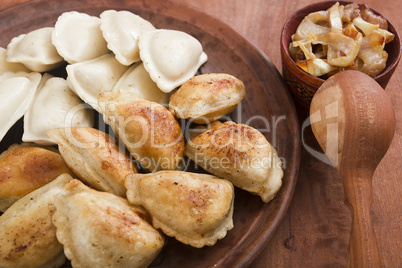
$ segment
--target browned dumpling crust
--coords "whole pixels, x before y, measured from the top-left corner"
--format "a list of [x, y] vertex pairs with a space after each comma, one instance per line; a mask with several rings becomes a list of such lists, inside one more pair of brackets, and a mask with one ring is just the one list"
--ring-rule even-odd
[[55, 200], [56, 211], [53, 217], [53, 222], [57, 229], [57, 237], [63, 245], [65, 256], [70, 260], [73, 267], [111, 267], [115, 268], [124, 267], [147, 267], [158, 255], [164, 244], [164, 237], [148, 223], [148, 216], [144, 209], [128, 204], [127, 200], [109, 193], [97, 191], [86, 186], [80, 180], [74, 180], [67, 184]]
[[4, 211], [16, 201], [31, 192], [45, 185], [64, 173], [73, 174], [59, 153], [55, 150], [51, 150], [26, 143], [20, 145], [16, 144], [10, 146], [8, 150], [2, 153], [0, 157], [0, 211]]
[[169, 110], [178, 118], [189, 119], [195, 123], [206, 124], [214, 121], [227, 114], [231, 113], [240, 102], [246, 95], [245, 87], [242, 81], [232, 75], [221, 73], [210, 73], [193, 77], [186, 82], [171, 96], [169, 104]]
[[4, 214], [0, 216], [0, 267], [27, 267], [54, 268], [61, 267], [65, 261], [62, 245], [58, 241], [56, 237], [56, 228], [52, 222], [52, 217], [55, 211], [54, 202], [55, 197], [68, 182], [72, 180], [71, 176], [67, 174], [63, 174], [51, 182], [25, 196], [13, 204]]
[[207, 171], [219, 177], [231, 181], [235, 186], [260, 196], [264, 202], [268, 202], [274, 198], [281, 186], [283, 174], [282, 163], [275, 149], [259, 131], [249, 126], [228, 121], [224, 123], [214, 123], [214, 127], [191, 140], [186, 144], [185, 155], [187, 156]]
[[157, 103], [138, 98], [135, 94], [128, 92], [124, 92], [117, 90], [101, 93], [98, 98], [99, 105], [105, 117], [105, 121], [111, 126], [115, 133], [119, 136], [135, 159], [146, 168], [152, 172], [160, 170], [168, 170], [175, 169], [182, 158], [184, 150], [184, 138], [179, 124], [171, 113], [163, 106]]
[[181, 242], [199, 248], [206, 246], [211, 246], [215, 244], [217, 240], [226, 236], [228, 230], [233, 229], [233, 215], [234, 187], [230, 182], [223, 180], [211, 175], [190, 173], [179, 171], [161, 171], [156, 173], [144, 174], [131, 174], [126, 177], [127, 197], [130, 203], [143, 206], [151, 215], [153, 226], [160, 229], [169, 236], [174, 237]]
[[138, 172], [135, 166], [131, 161], [130, 157], [120, 150], [114, 139], [109, 135], [96, 129], [87, 127], [74, 127], [70, 128], [64, 128], [49, 130], [48, 135], [57, 142], [59, 147], [60, 152], [67, 164], [81, 180], [87, 183], [92, 187], [96, 189], [109, 192], [124, 197], [126, 190], [124, 186], [124, 179], [127, 174]]

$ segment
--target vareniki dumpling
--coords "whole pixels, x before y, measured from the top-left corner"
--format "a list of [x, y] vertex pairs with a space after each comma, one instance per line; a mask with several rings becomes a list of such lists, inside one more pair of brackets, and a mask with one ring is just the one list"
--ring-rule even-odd
[[1, 113], [0, 122], [1, 127], [0, 130], [0, 142], [7, 132], [25, 113], [28, 109], [33, 99], [35, 93], [43, 76], [39, 73], [35, 72], [30, 73], [20, 72], [16, 73], [8, 72], [0, 75], [0, 115]]
[[61, 174], [66, 173], [73, 175], [72, 171], [70, 170], [61, 156], [54, 147], [39, 147], [29, 143], [24, 143], [20, 144], [13, 144], [5, 151], [0, 156], [0, 211], [4, 211], [19, 199], [50, 182], [57, 178]]
[[208, 74], [198, 75], [188, 80], [171, 96], [169, 104], [169, 110], [178, 118], [189, 119], [195, 123], [204, 124], [212, 122], [227, 114], [231, 113], [237, 105], [246, 95], [245, 87], [242, 81], [232, 75], [221, 73], [210, 73]]
[[52, 218], [55, 211], [54, 203], [56, 194], [57, 196], [66, 184], [73, 179], [69, 174], [62, 174], [51, 182], [25, 196], [13, 204], [4, 214], [0, 216], [0, 267], [12, 267], [55, 268], [60, 267], [65, 263], [66, 259], [63, 253], [63, 246], [59, 242], [56, 236], [56, 228], [52, 222]]
[[164, 245], [164, 237], [148, 223], [148, 215], [141, 207], [130, 205], [127, 200], [109, 193], [99, 192], [86, 186], [78, 180], [74, 180], [67, 184], [55, 200], [56, 211], [53, 217], [53, 222], [57, 229], [57, 237], [63, 245], [66, 257], [70, 260], [73, 267], [89, 267], [93, 268], [110, 267], [118, 268], [123, 267], [148, 267], [156, 257]]
[[95, 189], [109, 192], [121, 196], [125, 196], [126, 192], [124, 185], [124, 179], [126, 175], [137, 172], [136, 168], [127, 154], [120, 150], [114, 139], [107, 134], [94, 128], [84, 127], [74, 127], [72, 128], [66, 128], [54, 129], [49, 131], [49, 136], [58, 143], [60, 152], [68, 165], [80, 179]]
[[124, 65], [131, 65], [132, 63], [140, 61], [138, 43], [138, 38], [141, 33], [156, 29], [151, 23], [137, 15], [127, 11], [106, 10], [100, 14], [101, 23], [100, 27], [109, 49], [114, 53], [117, 60]]
[[24, 132], [22, 138], [23, 141], [28, 142], [33, 142], [44, 145], [52, 145], [56, 143], [48, 137], [47, 132], [51, 129], [63, 127], [80, 126], [93, 126], [93, 112], [81, 106], [82, 102], [80, 98], [74, 94], [68, 86], [65, 79], [58, 77], [53, 77], [52, 75], [45, 73], [32, 103], [24, 117]]
[[67, 79], [69, 85], [76, 94], [86, 103], [90, 105], [99, 112], [99, 109], [97, 101], [98, 95], [102, 92], [107, 91], [111, 91], [120, 78], [129, 67], [119, 63], [116, 59], [113, 54], [105, 54], [95, 59], [73, 64], [66, 66], [68, 76]]
[[8, 62], [7, 59], [7, 49], [0, 47], [0, 74], [7, 72], [28, 72], [26, 73], [32, 72], [26, 66], [21, 63], [16, 63]]
[[104, 92], [100, 94], [98, 99], [99, 105], [105, 120], [124, 143], [131, 154], [142, 166], [151, 171], [175, 169], [181, 160], [183, 155], [184, 147], [184, 138], [179, 124], [176, 120], [171, 112], [162, 105], [139, 98], [133, 93], [114, 90], [110, 92]]
[[233, 213], [234, 191], [233, 185], [229, 182], [211, 175], [190, 173], [179, 171], [159, 171], [161, 172], [146, 174], [132, 174], [126, 177], [127, 197], [129, 202], [133, 204], [142, 206], [151, 214], [153, 226], [160, 229], [166, 234], [175, 238], [183, 243], [199, 248], [206, 246], [211, 246], [215, 244], [217, 240], [226, 236], [228, 230], [233, 229], [233, 222], [232, 217]]
[[37, 72], [45, 72], [54, 69], [63, 63], [64, 59], [60, 56], [51, 41], [51, 37], [54, 29], [53, 27], [45, 27], [32, 31], [27, 34], [23, 34], [17, 37], [13, 38], [7, 47], [7, 62], [21, 63], [31, 70]]
[[240, 124], [228, 121], [224, 123], [215, 123], [211, 129], [195, 137], [186, 144], [185, 154], [205, 170], [221, 178], [231, 181], [235, 186], [252, 193], [260, 196], [263, 202], [268, 202], [273, 199], [280, 188], [282, 184], [283, 171], [281, 166], [282, 164], [274, 147], [270, 144], [262, 133], [248, 125]]
[[145, 69], [143, 63], [141, 62], [132, 65], [123, 75], [116, 84], [114, 88], [122, 91], [131, 92], [141, 98], [164, 105], [168, 104], [168, 94], [161, 91], [156, 84], [150, 77], [148, 73]]
[[203, 51], [201, 43], [194, 37], [184, 32], [176, 30], [160, 29], [146, 32], [140, 35], [139, 40], [140, 57], [144, 64], [145, 69], [147, 70], [151, 78], [158, 86], [162, 91], [168, 93], [195, 75], [200, 66], [207, 61], [207, 56]]
[[101, 20], [97, 17], [75, 11], [68, 12], [65, 12], [58, 17], [51, 39], [59, 54], [70, 64], [84, 61], [96, 58], [109, 52], [107, 45], [100, 28]]

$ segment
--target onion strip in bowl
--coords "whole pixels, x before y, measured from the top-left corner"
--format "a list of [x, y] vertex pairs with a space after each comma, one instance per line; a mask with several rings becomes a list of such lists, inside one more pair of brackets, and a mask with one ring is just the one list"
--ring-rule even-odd
[[359, 70], [373, 77], [379, 74], [385, 67], [388, 55], [384, 48], [387, 43], [393, 41], [394, 35], [387, 30], [387, 24], [385, 18], [375, 14], [365, 5], [361, 5], [354, 3], [343, 6], [337, 3], [325, 11], [319, 11], [311, 13], [304, 18], [298, 27], [295, 34], [291, 37], [292, 41], [289, 46], [289, 51], [296, 64], [305, 71], [315, 76], [326, 78], [340, 71], [348, 69]]

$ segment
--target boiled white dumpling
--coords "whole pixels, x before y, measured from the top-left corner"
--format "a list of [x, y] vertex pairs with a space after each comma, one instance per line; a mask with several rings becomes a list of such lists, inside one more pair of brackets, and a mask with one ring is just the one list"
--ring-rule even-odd
[[175, 30], [158, 29], [141, 34], [139, 40], [140, 56], [145, 68], [161, 90], [167, 93], [171, 91], [195, 75], [200, 66], [207, 61], [207, 56], [203, 51], [201, 43], [192, 36], [184, 32]]
[[154, 30], [155, 28], [150, 22], [133, 13], [126, 11], [106, 10], [100, 14], [101, 24], [100, 28], [107, 43], [108, 48], [115, 54], [117, 60], [122, 64], [127, 65], [131, 65], [132, 63], [140, 61], [138, 43], [138, 38], [141, 33], [148, 31]]
[[31, 72], [31, 70], [30, 70], [23, 65], [22, 63], [12, 63], [7, 61], [7, 49], [0, 47], [0, 74], [7, 72]]
[[91, 127], [93, 124], [93, 112], [82, 105], [82, 101], [69, 88], [65, 79], [58, 77], [54, 77], [49, 74], [45, 74], [31, 105], [24, 117], [24, 132], [22, 138], [23, 141], [30, 142], [34, 142], [38, 144], [46, 145], [57, 144], [47, 135], [47, 131], [51, 129], [58, 128], [76, 126], [86, 126]]
[[58, 53], [51, 41], [51, 37], [54, 29], [53, 27], [45, 27], [30, 32], [27, 34], [22, 34], [17, 37], [13, 38], [7, 47], [7, 62], [21, 63], [31, 70], [37, 72], [44, 72], [52, 70], [62, 64], [64, 60]]
[[95, 59], [79, 63], [72, 64], [67, 66], [68, 81], [69, 85], [78, 96], [86, 103], [92, 106], [95, 110], [99, 111], [97, 100], [99, 93], [106, 91], [111, 91], [120, 78], [129, 67], [121, 64], [116, 60], [113, 54], [106, 54]]
[[109, 52], [106, 41], [105, 40], [100, 29], [100, 18], [75, 11], [66, 12], [59, 16], [52, 35], [52, 42], [61, 56], [69, 63], [73, 63], [80, 62], [96, 58]]
[[161, 91], [156, 84], [150, 77], [148, 73], [145, 69], [143, 63], [141, 62], [132, 65], [123, 75], [116, 84], [114, 88], [123, 91], [131, 92], [136, 94], [140, 98], [155, 102], [162, 104], [168, 104], [168, 94]]
[[28, 109], [40, 82], [42, 77], [40, 73], [33, 72], [33, 73], [18, 72], [18, 73], [7, 72], [0, 76], [0, 127], [0, 142], [7, 132], [24, 114]]

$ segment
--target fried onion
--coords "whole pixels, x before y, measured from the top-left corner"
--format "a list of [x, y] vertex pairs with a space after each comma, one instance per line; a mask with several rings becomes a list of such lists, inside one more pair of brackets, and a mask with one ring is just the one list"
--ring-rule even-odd
[[298, 27], [296, 32], [292, 37], [292, 41], [289, 46], [290, 53], [297, 65], [305, 71], [315, 76], [330, 76], [342, 70], [349, 69], [359, 70], [373, 77], [380, 73], [385, 67], [388, 55], [384, 48], [385, 44], [393, 40], [394, 35], [383, 27], [387, 26], [385, 18], [375, 14], [365, 5], [353, 3], [345, 6], [341, 5], [338, 2], [327, 10], [315, 12], [311, 13], [304, 18]]

